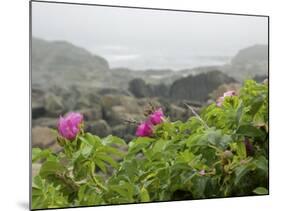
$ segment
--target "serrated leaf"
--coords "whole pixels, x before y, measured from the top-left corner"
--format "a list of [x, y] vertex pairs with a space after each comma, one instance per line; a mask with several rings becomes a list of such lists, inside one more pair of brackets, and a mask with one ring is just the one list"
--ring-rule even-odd
[[259, 195], [264, 195], [268, 194], [268, 189], [267, 189], [263, 187], [258, 187], [254, 189], [253, 192], [254, 193], [258, 194]]
[[100, 168], [103, 173], [107, 173], [106, 167], [104, 162], [101, 160], [97, 158], [95, 160], [95, 164]]
[[47, 161], [43, 164], [42, 165], [40, 171], [40, 176], [45, 177], [51, 174], [63, 173], [66, 170], [64, 166], [61, 164], [55, 161]]
[[108, 136], [102, 139], [103, 144], [107, 145], [112, 144], [114, 144], [118, 146], [122, 146], [126, 145], [126, 142], [122, 139], [118, 137], [111, 135]]
[[148, 193], [147, 189], [143, 187], [140, 192], [141, 202], [149, 202], [150, 200], [149, 191]]
[[39, 160], [44, 159], [50, 156], [52, 153], [49, 149], [43, 150], [39, 148], [32, 148], [32, 162], [35, 162]]
[[115, 168], [118, 168], [119, 164], [112, 158], [109, 156], [105, 154], [98, 153], [96, 156], [97, 159], [107, 162], [108, 164]]
[[236, 132], [237, 134], [246, 136], [256, 138], [254, 137], [259, 137], [264, 138], [266, 134], [257, 128], [251, 125], [243, 125], [239, 126], [239, 127]]

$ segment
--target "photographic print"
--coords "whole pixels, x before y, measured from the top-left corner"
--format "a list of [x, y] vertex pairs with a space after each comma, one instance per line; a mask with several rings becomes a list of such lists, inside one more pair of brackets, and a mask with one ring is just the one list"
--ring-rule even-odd
[[269, 43], [268, 39], [269, 17], [264, 15], [236, 14], [122, 6], [30, 1], [30, 32], [31, 66], [30, 70], [31, 116], [30, 204], [32, 210], [42, 209], [79, 207], [218, 198], [265, 195], [269, 195], [269, 90]]

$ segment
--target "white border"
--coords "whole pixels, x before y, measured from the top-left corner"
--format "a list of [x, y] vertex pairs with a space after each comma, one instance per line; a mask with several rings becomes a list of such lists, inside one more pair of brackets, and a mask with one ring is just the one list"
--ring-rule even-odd
[[[0, 109], [1, 113], [0, 128], [1, 133], [0, 140], [0, 154], [1, 158], [0, 185], [1, 210], [11, 210], [15, 211], [28, 209], [28, 195], [29, 183], [28, 166], [29, 159], [28, 155], [29, 123], [29, 94], [28, 90], [29, 84], [28, 64], [29, 64], [28, 46], [29, 38], [28, 34], [29, 18], [29, 4], [27, 0], [7, 0], [1, 2], [0, 22], [1, 30], [0, 41], [1, 75], [0, 79], [1, 93]], [[263, 1], [237, 0], [214, 0], [210, 1], [196, 0], [191, 0], [187, 1], [181, 0], [141, 0], [67, 0], [65, 1], [72, 2], [130, 6], [191, 10], [218, 12], [242, 13], [268, 15], [270, 16], [270, 131], [270, 196], [220, 199], [145, 204], [104, 207], [65, 209], [78, 211], [81, 210], [133, 210], [151, 209], [158, 210], [223, 210], [231, 211], [244, 210], [276, 210], [281, 204], [277, 202], [280, 197], [280, 183], [281, 177], [280, 173], [279, 152], [281, 148], [281, 140], [278, 139], [278, 130], [281, 126], [280, 119], [280, 112], [281, 106], [280, 101], [279, 84], [281, 84], [280, 75], [281, 70], [280, 65], [280, 59], [281, 55], [280, 42], [281, 37], [280, 26], [281, 15], [278, 1], [261, 0]]]

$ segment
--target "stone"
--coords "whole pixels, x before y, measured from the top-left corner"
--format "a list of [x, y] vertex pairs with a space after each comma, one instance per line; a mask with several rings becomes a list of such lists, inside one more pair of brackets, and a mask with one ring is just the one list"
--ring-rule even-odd
[[32, 127], [34, 127], [38, 126], [51, 128], [55, 129], [57, 128], [58, 118], [44, 117], [40, 117], [42, 118], [39, 118], [32, 120]]
[[182, 99], [194, 101], [205, 102], [208, 100], [209, 94], [210, 93], [222, 84], [229, 83], [234, 83], [235, 81], [234, 79], [223, 73], [219, 71], [213, 71], [205, 73], [204, 73], [197, 75], [193, 75], [176, 80], [171, 86], [170, 91], [170, 97], [174, 100], [184, 100]]
[[42, 149], [50, 149], [54, 151], [54, 152], [58, 152], [62, 149], [58, 144], [56, 140], [57, 134], [56, 136], [56, 132], [51, 130], [50, 128], [37, 126], [37, 127], [32, 128], [32, 147], [38, 147]]
[[131, 80], [129, 83], [129, 90], [134, 96], [138, 98], [149, 97], [150, 95], [150, 90], [149, 88], [143, 79], [138, 78]]
[[103, 138], [111, 134], [111, 129], [105, 120], [96, 120], [98, 121], [86, 122], [85, 123], [85, 131], [88, 132], [89, 132]]
[[65, 110], [64, 111], [63, 99], [59, 96], [54, 95], [56, 94], [51, 93], [47, 93], [45, 96], [44, 100], [44, 104], [47, 114], [45, 115], [52, 117], [57, 117], [62, 114], [63, 114]]

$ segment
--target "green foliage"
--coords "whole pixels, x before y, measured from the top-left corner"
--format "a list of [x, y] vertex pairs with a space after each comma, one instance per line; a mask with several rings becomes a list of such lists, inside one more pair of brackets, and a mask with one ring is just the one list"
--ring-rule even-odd
[[221, 107], [212, 104], [204, 108], [198, 116], [191, 117], [185, 122], [177, 121], [172, 123], [167, 119], [161, 124], [154, 127], [154, 137], [138, 137], [132, 140], [128, 145], [120, 138], [111, 136], [102, 139], [89, 133], [79, 135], [76, 140], [63, 142], [64, 151], [58, 154], [54, 154], [49, 150], [41, 150], [35, 147], [32, 151], [32, 161], [42, 163], [39, 174], [33, 178], [32, 195], [32, 208], [38, 208], [109, 204], [135, 203], [140, 202], [192, 199], [215, 197], [237, 196], [268, 193], [268, 87], [264, 84], [259, 84], [253, 81], [246, 81], [240, 92], [239, 96], [226, 97]]

